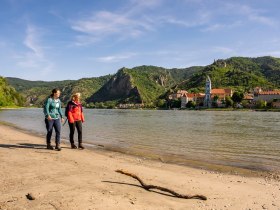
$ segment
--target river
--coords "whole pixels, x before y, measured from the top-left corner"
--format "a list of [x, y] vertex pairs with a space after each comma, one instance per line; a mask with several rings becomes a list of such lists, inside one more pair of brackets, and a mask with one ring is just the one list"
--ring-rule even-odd
[[[105, 148], [131, 154], [135, 154], [144, 157], [159, 159], [163, 161], [183, 164], [192, 161], [199, 163], [215, 164], [264, 171], [280, 171], [280, 112], [221, 111], [200, 111], [160, 110], [152, 110], [84, 109], [86, 121], [83, 125], [83, 138], [86, 143], [94, 145], [101, 145]], [[8, 122], [14, 124], [19, 127], [40, 134], [45, 134], [45, 128], [42, 109], [27, 109], [5, 110], [0, 111], [0, 121]], [[69, 129], [67, 123], [62, 129], [62, 139], [68, 139]]]

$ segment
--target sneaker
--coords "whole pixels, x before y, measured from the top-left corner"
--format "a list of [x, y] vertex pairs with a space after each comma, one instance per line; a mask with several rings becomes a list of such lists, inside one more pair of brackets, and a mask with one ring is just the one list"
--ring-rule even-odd
[[51, 144], [47, 144], [47, 149], [52, 150], [54, 149], [52, 145]]
[[84, 148], [81, 142], [78, 146], [78, 148], [83, 150]]
[[61, 151], [61, 149], [60, 144], [56, 144], [55, 148], [57, 151]]
[[73, 142], [71, 145], [72, 150], [73, 149], [77, 149], [77, 147]]

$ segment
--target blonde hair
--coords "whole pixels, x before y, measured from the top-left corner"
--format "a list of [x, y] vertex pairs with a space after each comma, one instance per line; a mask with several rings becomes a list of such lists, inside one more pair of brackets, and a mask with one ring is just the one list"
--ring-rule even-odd
[[71, 97], [72, 101], [73, 100], [77, 99], [75, 98], [79, 99], [81, 95], [81, 93], [74, 93]]

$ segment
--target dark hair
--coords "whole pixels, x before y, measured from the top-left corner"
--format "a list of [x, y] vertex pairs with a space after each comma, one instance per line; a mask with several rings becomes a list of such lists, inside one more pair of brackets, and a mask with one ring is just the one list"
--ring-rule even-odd
[[54, 94], [58, 92], [59, 91], [61, 91], [57, 88], [56, 88], [52, 90], [52, 95], [51, 93], [50, 97], [54, 97]]

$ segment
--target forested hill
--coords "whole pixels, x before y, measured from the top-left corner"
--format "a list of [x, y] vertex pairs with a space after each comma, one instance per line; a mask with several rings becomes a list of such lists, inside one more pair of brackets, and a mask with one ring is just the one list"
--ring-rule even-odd
[[228, 59], [215, 61], [214, 63], [210, 65], [205, 67], [202, 71], [195, 74], [187, 81], [181, 84], [178, 88], [186, 89], [195, 88], [203, 88], [205, 84], [206, 75], [209, 75], [211, 79], [213, 88], [228, 87], [237, 88], [245, 90], [249, 90], [257, 86], [260, 86], [264, 89], [269, 89], [280, 88], [280, 58], [276, 58], [267, 56], [265, 57], [254, 58], [238, 57], [233, 57]]
[[188, 79], [196, 72], [200, 71], [204, 67], [193, 67], [181, 69], [166, 69], [161, 67], [151, 66], [140, 66], [131, 69], [125, 68], [120, 69], [101, 89], [91, 96], [88, 100], [89, 103], [92, 102], [117, 101], [123, 103], [152, 103], [156, 101], [160, 95], [164, 94], [164, 93], [177, 84]]
[[25, 99], [25, 103], [28, 107], [31, 103], [36, 106], [41, 106], [45, 100], [51, 93], [51, 89], [57, 88], [62, 90], [61, 99], [64, 104], [70, 99], [72, 94], [76, 92], [82, 92], [82, 100], [83, 102], [90, 96], [104, 85], [112, 76], [108, 75], [106, 76], [99, 77], [93, 78], [84, 78], [77, 80], [73, 80], [55, 81], [51, 82], [39, 81], [30, 81], [16, 78], [8, 77], [6, 78], [9, 84], [13, 86]]
[[83, 97], [83, 104], [91, 104], [97, 102], [112, 102], [113, 104], [124, 103], [133, 103], [156, 104], [157, 100], [166, 96], [170, 93], [179, 89], [184, 89], [190, 91], [204, 91], [206, 75], [209, 75], [212, 81], [212, 88], [219, 88], [228, 87], [245, 91], [250, 90], [258, 85], [264, 89], [275, 89], [280, 88], [280, 58], [266, 56], [257, 58], [235, 57], [223, 60], [220, 59], [207, 66], [201, 66], [178, 69], [169, 69], [153, 66], [140, 66], [132, 68], [122, 68], [118, 70], [116, 74], [93, 78], [85, 78], [77, 80], [70, 80], [50, 82], [21, 80], [16, 78], [7, 78], [8, 83], [11, 85], [25, 97], [27, 104], [31, 103], [37, 106], [40, 106], [53, 88], [58, 87], [62, 92], [61, 99], [65, 104], [70, 98], [72, 93], [77, 92], [81, 92]]
[[24, 99], [13, 87], [9, 86], [5, 78], [4, 78], [0, 76], [0, 107], [11, 106], [22, 106], [24, 103]]

